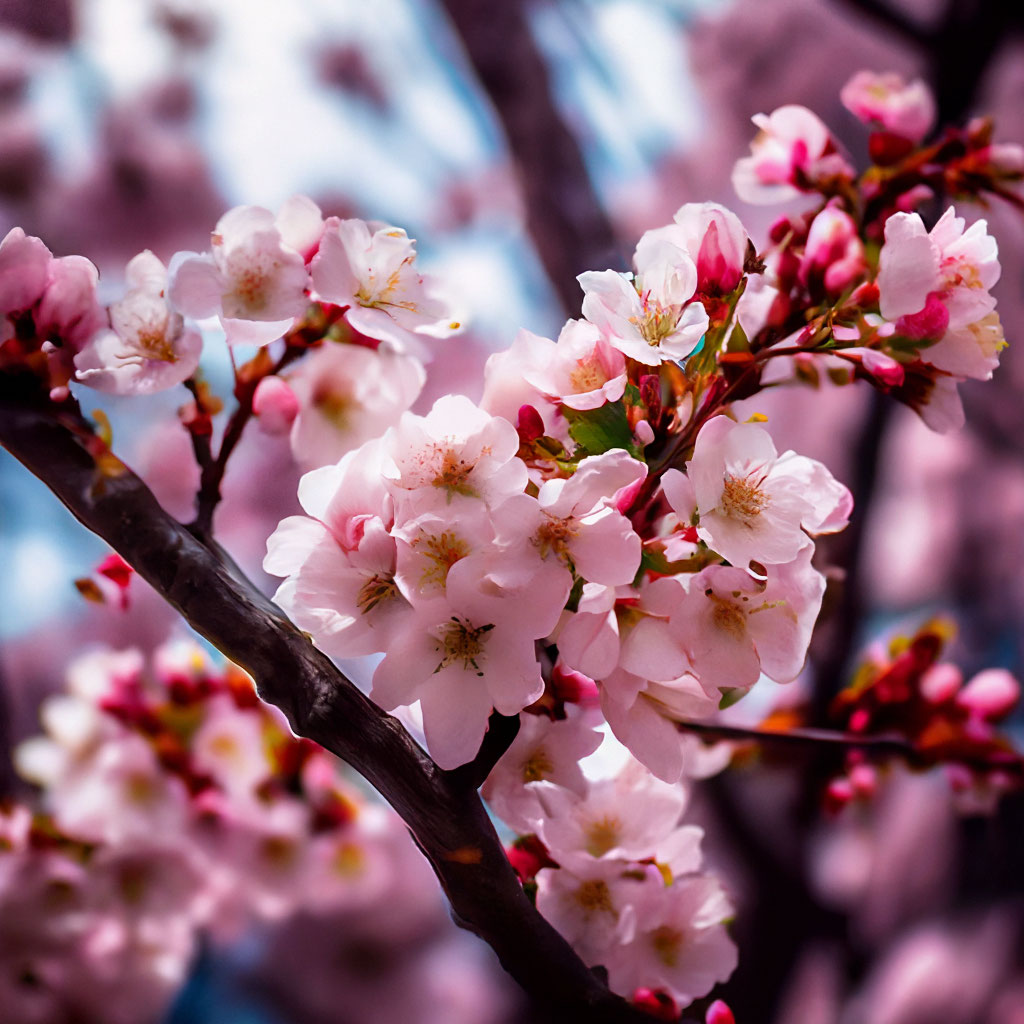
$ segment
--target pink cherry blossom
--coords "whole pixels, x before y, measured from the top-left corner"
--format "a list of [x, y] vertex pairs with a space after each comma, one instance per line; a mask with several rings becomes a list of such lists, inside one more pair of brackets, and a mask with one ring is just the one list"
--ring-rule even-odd
[[520, 728], [516, 738], [491, 772], [481, 792], [494, 812], [510, 827], [522, 833], [534, 832], [536, 823], [543, 815], [536, 783], [549, 782], [583, 796], [587, 783], [579, 764], [580, 760], [595, 751], [603, 738], [594, 727], [596, 723], [592, 714], [575, 714], [563, 720], [551, 720], [546, 715], [523, 714], [520, 718]]
[[404, 517], [469, 501], [483, 501], [492, 509], [506, 498], [523, 491], [527, 482], [526, 465], [516, 457], [520, 441], [514, 427], [506, 420], [489, 415], [463, 396], [448, 395], [438, 400], [425, 418], [405, 412], [398, 423], [385, 434], [382, 444], [389, 461], [383, 468], [383, 476]]
[[843, 105], [864, 123], [871, 124], [915, 142], [921, 141], [934, 125], [936, 114], [935, 100], [928, 86], [920, 78], [908, 83], [899, 75], [891, 72], [879, 73], [863, 70], [854, 75], [842, 88], [840, 95]]
[[702, 830], [693, 825], [678, 825], [686, 802], [686, 793], [679, 785], [671, 785], [654, 778], [638, 762], [630, 760], [615, 777], [592, 782], [583, 798], [564, 788], [545, 783], [537, 788], [544, 815], [536, 830], [553, 857], [562, 867], [572, 869], [592, 864], [595, 860], [605, 862], [642, 860], [652, 857], [668, 866], [674, 874], [683, 874], [699, 868]]
[[551, 631], [568, 596], [569, 584], [556, 565], [523, 572], [501, 568], [490, 574], [485, 561], [467, 557], [456, 562], [448, 572], [445, 596], [415, 604], [412, 615], [389, 645], [373, 676], [371, 698], [387, 711], [419, 700], [428, 751], [440, 767], [451, 768], [470, 761], [480, 746], [492, 709], [506, 715], [516, 714], [539, 697], [544, 688], [534, 642]]
[[656, 878], [646, 885], [621, 930], [627, 940], [610, 948], [604, 963], [608, 970], [609, 984], [616, 992], [631, 993], [638, 987], [664, 989], [683, 1006], [707, 994], [717, 982], [726, 981], [737, 965], [737, 949], [725, 930], [725, 923], [733, 914], [731, 903], [717, 880], [708, 875], [679, 880], [668, 888], [658, 887]]
[[921, 350], [918, 356], [929, 365], [957, 377], [988, 379], [998, 362], [998, 354], [1005, 343], [990, 290], [1001, 275], [996, 242], [987, 232], [984, 219], [965, 229], [965, 223], [950, 206], [929, 233], [917, 213], [895, 213], [885, 223], [885, 243], [881, 250], [878, 280], [881, 315], [896, 324], [896, 332], [912, 338], [936, 342]]
[[543, 556], [553, 555], [561, 559], [589, 582], [613, 586], [631, 582], [640, 564], [641, 543], [630, 522], [613, 507], [616, 493], [632, 486], [646, 477], [647, 467], [620, 448], [583, 459], [571, 478], [547, 480], [540, 488], [537, 500], [540, 514], [537, 528], [530, 539]]
[[[768, 432], [755, 423], [738, 424], [725, 417], [714, 417], [698, 433], [693, 457], [687, 465], [699, 516], [698, 536], [736, 566], [746, 566], [752, 559], [767, 564], [790, 562], [801, 548], [810, 543], [804, 530], [813, 533], [832, 532], [844, 528], [853, 504], [849, 491], [834, 479], [823, 465], [789, 451], [779, 456]], [[666, 494], [671, 504], [678, 485], [678, 470], [666, 473]], [[682, 518], [689, 510], [688, 503], [676, 511]]]
[[186, 315], [199, 319], [217, 315], [225, 331], [228, 344], [266, 345], [283, 335], [308, 306], [309, 275], [302, 254], [289, 244], [282, 233], [282, 226], [290, 224], [291, 210], [283, 221], [264, 208], [253, 206], [240, 206], [228, 211], [215, 225], [210, 254], [180, 253], [172, 260], [170, 294], [172, 304]]
[[569, 320], [562, 329], [556, 343], [535, 336], [533, 357], [523, 371], [524, 380], [541, 393], [575, 410], [589, 410], [621, 398], [626, 386], [625, 358], [621, 352], [613, 348], [594, 324], [581, 320]]
[[462, 328], [461, 322], [454, 317], [433, 279], [415, 270], [416, 253], [413, 242], [403, 229], [387, 225], [371, 224], [356, 219], [342, 220], [332, 217], [327, 220], [318, 251], [311, 264], [313, 284], [319, 298], [347, 308], [346, 320], [362, 334], [389, 343], [400, 351], [423, 351], [417, 336], [446, 337]]
[[99, 331], [74, 358], [78, 381], [98, 390], [118, 394], [147, 394], [173, 387], [192, 375], [197, 367], [203, 340], [197, 330], [186, 326], [182, 317], [171, 309], [166, 298], [167, 272], [160, 260], [148, 250], [131, 259], [126, 270], [126, 282], [129, 288], [124, 298], [112, 304], [109, 311], [111, 329]]
[[648, 231], [642, 237], [638, 248], [654, 245], [661, 241], [667, 241], [686, 252], [695, 264], [697, 275], [697, 291], [704, 295], [728, 294], [736, 288], [743, 274], [750, 241], [746, 230], [735, 213], [716, 203], [687, 203], [674, 214], [674, 225]]
[[857, 228], [851, 217], [835, 204], [831, 203], [816, 215], [809, 230], [798, 274], [799, 279], [805, 287], [822, 288], [828, 296], [837, 297], [860, 280], [866, 269], [863, 244], [860, 239]]
[[37, 334], [42, 339], [57, 339], [73, 353], [83, 348], [96, 332], [106, 326], [106, 316], [95, 295], [99, 277], [96, 267], [82, 256], [66, 256], [49, 261], [45, 288], [36, 308], [34, 320]]
[[697, 272], [692, 259], [685, 251], [669, 241], [659, 240], [650, 244], [638, 246], [634, 258], [635, 275], [634, 279], [611, 270], [580, 274], [578, 279], [585, 293], [582, 308], [585, 318], [599, 327], [614, 348], [644, 364], [655, 366], [666, 360], [679, 360], [689, 355], [696, 347], [708, 326], [708, 317], [701, 302], [694, 301], [697, 284]]
[[771, 115], [757, 114], [751, 119], [760, 131], [751, 144], [752, 155], [738, 161], [733, 170], [732, 183], [738, 195], [746, 202], [761, 204], [785, 202], [813, 189], [817, 183], [834, 178], [853, 178], [853, 169], [836, 150], [828, 129], [814, 113], [802, 106], [786, 105], [775, 110]]
[[40, 299], [46, 286], [49, 266], [53, 258], [49, 250], [39, 238], [27, 235], [19, 226], [11, 229], [0, 243], [0, 316], [27, 311]]
[[[624, 914], [639, 898], [645, 881], [657, 875], [656, 868], [642, 868], [613, 860], [573, 864], [571, 868], [545, 868], [537, 873], [536, 905], [539, 912], [556, 927], [588, 965], [604, 964], [611, 949], [619, 943], [620, 923]], [[664, 883], [658, 875], [653, 884], [660, 884], [664, 889]]]
[[287, 379], [300, 406], [290, 434], [293, 455], [300, 466], [311, 468], [335, 462], [348, 451], [375, 437], [379, 437], [411, 407], [421, 391], [425, 378], [423, 366], [416, 358], [394, 352], [328, 341], [309, 355]]
[[794, 680], [803, 667], [813, 625], [819, 611], [825, 585], [824, 577], [810, 566], [811, 546], [804, 547], [790, 563], [770, 567], [767, 581], [761, 581], [740, 568], [711, 566], [685, 582], [685, 589], [676, 611], [670, 616], [670, 626], [691, 668], [709, 695], [715, 695], [722, 688], [751, 687], [762, 673], [780, 683]]

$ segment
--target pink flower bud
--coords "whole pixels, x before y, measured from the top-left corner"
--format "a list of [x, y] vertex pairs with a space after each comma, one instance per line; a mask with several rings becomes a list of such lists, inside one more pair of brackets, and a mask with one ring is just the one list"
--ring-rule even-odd
[[841, 100], [844, 106], [863, 122], [877, 125], [887, 132], [914, 142], [920, 141], [932, 127], [936, 116], [935, 100], [925, 83], [919, 79], [907, 84], [899, 75], [892, 73], [880, 74], [864, 70], [854, 75], [841, 90]]
[[963, 683], [963, 674], [957, 666], [946, 663], [939, 663], [927, 670], [921, 678], [920, 683], [920, 690], [923, 697], [932, 704], [939, 704], [956, 697]]
[[912, 340], [939, 339], [945, 332], [949, 323], [949, 311], [938, 294], [933, 292], [928, 295], [925, 307], [917, 313], [902, 316], [898, 320], [896, 326], [897, 333]]
[[708, 1007], [706, 1018], [706, 1024], [735, 1024], [735, 1018], [731, 1010], [725, 1002], [721, 1000], [717, 1000]]
[[862, 357], [863, 368], [883, 384], [895, 387], [903, 383], [905, 375], [902, 365], [890, 356], [872, 349], [864, 349]]
[[990, 669], [981, 672], [972, 678], [957, 696], [957, 703], [972, 715], [985, 720], [994, 721], [1006, 716], [1018, 702], [1020, 695], [1020, 684], [1008, 671], [1001, 669]]
[[520, 443], [528, 444], [544, 436], [545, 431], [542, 417], [535, 407], [525, 403], [519, 409], [516, 428], [519, 435]]
[[276, 375], [264, 377], [257, 386], [253, 398], [253, 410], [264, 432], [273, 436], [280, 436], [288, 433], [300, 409], [299, 401], [289, 384]]
[[679, 1015], [679, 1011], [672, 997], [662, 990], [653, 990], [649, 988], [638, 988], [633, 992], [632, 1002], [634, 1006], [655, 1019], [670, 1021], [676, 1021]]
[[844, 777], [831, 780], [826, 788], [824, 796], [825, 809], [828, 813], [835, 814], [841, 810], [853, 799], [854, 793], [853, 787], [849, 779]]
[[874, 767], [865, 763], [854, 766], [849, 773], [849, 779], [854, 793], [861, 797], [870, 797], [877, 791], [877, 773]]

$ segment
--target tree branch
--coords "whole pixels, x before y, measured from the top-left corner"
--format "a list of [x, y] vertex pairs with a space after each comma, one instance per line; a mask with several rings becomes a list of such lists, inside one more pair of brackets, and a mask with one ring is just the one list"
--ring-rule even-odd
[[491, 944], [505, 968], [540, 1005], [560, 1018], [602, 1022], [644, 1022], [650, 1019], [610, 992], [536, 910], [522, 889], [475, 790], [455, 782], [417, 746], [399, 723], [372, 703], [251, 583], [230, 570], [211, 549], [165, 512], [142, 481], [127, 468], [112, 476], [109, 458], [102, 476], [86, 446], [91, 436], [87, 422], [75, 411], [58, 411], [39, 394], [33, 378], [0, 375], [0, 444], [40, 478], [85, 526], [108, 542], [203, 636], [253, 677], [261, 697], [282, 709], [296, 733], [318, 742], [361, 773], [402, 817], [434, 869], [458, 921]]

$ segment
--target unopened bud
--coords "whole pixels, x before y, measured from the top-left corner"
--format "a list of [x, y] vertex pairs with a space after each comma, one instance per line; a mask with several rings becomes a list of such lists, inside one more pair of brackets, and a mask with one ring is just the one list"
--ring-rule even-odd
[[735, 1018], [731, 1010], [725, 1002], [721, 1000], [717, 1000], [708, 1007], [706, 1018], [706, 1024], [735, 1024]]
[[545, 431], [542, 417], [535, 407], [526, 403], [519, 408], [516, 427], [521, 444], [529, 444], [543, 436]]
[[281, 378], [275, 375], [263, 377], [256, 388], [253, 398], [253, 410], [264, 432], [273, 436], [280, 436], [289, 432], [294, 421], [300, 410], [299, 402], [292, 388]]

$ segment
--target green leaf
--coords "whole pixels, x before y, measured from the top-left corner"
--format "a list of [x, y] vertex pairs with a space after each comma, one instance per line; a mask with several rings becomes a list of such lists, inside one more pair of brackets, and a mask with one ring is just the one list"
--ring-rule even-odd
[[730, 334], [726, 346], [726, 351], [731, 353], [750, 352], [750, 347], [748, 338], [741, 324], [737, 321]]
[[748, 688], [734, 687], [724, 687], [719, 689], [722, 695], [719, 705], [719, 710], [724, 710], [732, 706], [745, 696], [748, 691]]
[[623, 449], [637, 459], [643, 460], [642, 450], [634, 442], [622, 400], [591, 410], [579, 411], [563, 406], [563, 413], [569, 423], [569, 434], [588, 455], [598, 455], [613, 449]]

